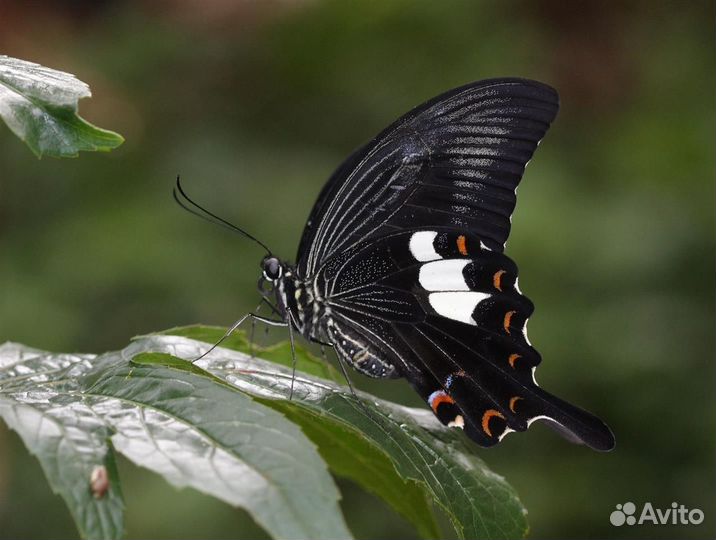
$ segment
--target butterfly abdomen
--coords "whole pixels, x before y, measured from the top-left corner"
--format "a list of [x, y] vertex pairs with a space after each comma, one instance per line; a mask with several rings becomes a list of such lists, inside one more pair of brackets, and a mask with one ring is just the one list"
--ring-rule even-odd
[[333, 346], [340, 357], [348, 362], [353, 368], [367, 376], [375, 378], [392, 378], [400, 376], [395, 363], [390, 361], [390, 353], [377, 347], [362, 334], [354, 331], [348, 326], [340, 323], [329, 317], [326, 322], [326, 331]]

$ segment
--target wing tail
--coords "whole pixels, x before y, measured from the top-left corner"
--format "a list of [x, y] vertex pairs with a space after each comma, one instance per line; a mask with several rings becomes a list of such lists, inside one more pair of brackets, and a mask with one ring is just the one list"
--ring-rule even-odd
[[530, 390], [534, 398], [532, 409], [526, 412], [530, 417], [529, 423], [540, 420], [571, 442], [584, 444], [595, 450], [602, 451], [609, 451], [615, 447], [615, 438], [609, 427], [596, 416], [551, 394], [537, 386]]
[[597, 417], [541, 389], [534, 381], [530, 367], [504, 366], [484, 361], [478, 352], [470, 348], [453, 336], [426, 323], [409, 327], [404, 325], [396, 330], [435, 381], [436, 390], [445, 394], [438, 403], [453, 403], [455, 408], [436, 408], [428, 397], [428, 403], [444, 424], [447, 416], [462, 415], [461, 426], [469, 437], [482, 446], [493, 446], [511, 431], [525, 431], [534, 421], [543, 421], [571, 442], [582, 443], [596, 450], [605, 451], [614, 448], [614, 436], [608, 427]]

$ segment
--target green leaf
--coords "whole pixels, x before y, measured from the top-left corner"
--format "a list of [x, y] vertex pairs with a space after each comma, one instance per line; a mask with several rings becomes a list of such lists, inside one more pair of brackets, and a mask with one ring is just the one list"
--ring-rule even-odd
[[[492, 472], [476, 454], [477, 447], [466, 439], [460, 431], [442, 426], [428, 410], [407, 408], [359, 392], [359, 403], [344, 386], [303, 373], [303, 362], [308, 353], [298, 347], [299, 372], [293, 384], [293, 400], [287, 400], [292, 384], [291, 369], [246, 355], [249, 346], [244, 336], [237, 332], [227, 344], [234, 349], [218, 348], [197, 363], [203, 368], [238, 388], [257, 397], [298, 424], [313, 441], [335, 474], [348, 477], [379, 496], [415, 525], [423, 538], [437, 537], [435, 521], [425, 501], [430, 500], [444, 510], [461, 538], [512, 538], [524, 536], [527, 532], [526, 513], [515, 492], [502, 477]], [[156, 335], [151, 344], [139, 340], [153, 350], [169, 352], [188, 359], [197, 358], [207, 347], [187, 339]], [[210, 344], [223, 334], [222, 330], [187, 327], [167, 331], [177, 336], [205, 337]], [[282, 358], [282, 364], [290, 364], [290, 347], [285, 344], [272, 348], [273, 354]], [[263, 357], [263, 350], [257, 350], [256, 354]]]
[[403, 479], [397, 472], [390, 458], [377, 446], [365, 438], [356, 430], [326, 422], [319, 416], [296, 407], [280, 408], [288, 418], [300, 425], [309, 438], [317, 445], [322, 456], [334, 474], [351, 480], [381, 498], [397, 512], [414, 525], [421, 538], [432, 539], [442, 537], [434, 516], [429, 495], [420, 483]]
[[[38, 459], [53, 490], [65, 500], [83, 538], [121, 538], [123, 531], [123, 499], [117, 476], [113, 450], [109, 440], [110, 431], [104, 423], [98, 420], [92, 408], [77, 395], [80, 387], [76, 379], [89, 369], [92, 355], [57, 355], [49, 356], [42, 352], [11, 343], [0, 346], [0, 415], [10, 427], [18, 433], [26, 446]], [[95, 498], [90, 489], [91, 472], [102, 465], [108, 470], [110, 483], [108, 491], [100, 498]]]
[[48, 155], [54, 157], [76, 157], [79, 151], [109, 151], [121, 145], [124, 140], [122, 136], [114, 132], [98, 128], [77, 115], [79, 99], [91, 96], [89, 86], [68, 73], [58, 71], [30, 62], [0, 55], [0, 116], [14, 133], [30, 147], [37, 157]]
[[[240, 332], [194, 364], [185, 360], [200, 357], [224, 332], [221, 328], [189, 327], [169, 330], [169, 334], [138, 337], [125, 350], [100, 356], [48, 354], [10, 343], [0, 348], [0, 415], [19, 433], [30, 450], [38, 456], [53, 488], [65, 498], [83, 536], [91, 538], [117, 538], [122, 532], [122, 503], [112, 450], [156, 472], [178, 487], [189, 486], [247, 510], [274, 538], [350, 538], [337, 503], [339, 496], [326, 466], [336, 475], [350, 479], [383, 499], [413, 524], [422, 538], [441, 537], [432, 509], [437, 506], [447, 514], [460, 538], [515, 538], [527, 533], [525, 511], [513, 489], [480, 460], [474, 447], [459, 430], [442, 427], [429, 410], [407, 408], [360, 393], [358, 399], [336, 381], [337, 372], [298, 347], [295, 379], [288, 343], [264, 349], [251, 347]], [[109, 492], [95, 499], [88, 482], [99, 463], [109, 472]]]
[[[292, 368], [293, 362], [288, 343], [284, 343], [267, 347], [262, 347], [251, 344], [244, 333], [237, 330], [222, 342], [222, 347], [235, 350]], [[304, 373], [339, 383], [344, 382], [344, 377], [330, 364], [315, 357], [303, 347], [297, 346], [295, 350], [296, 354], [296, 369]], [[224, 337], [227, 328], [215, 326], [191, 325], [166, 330], [152, 335], [177, 335], [204, 342], [214, 344]], [[149, 336], [141, 336], [136, 339]]]
[[[189, 486], [247, 510], [274, 538], [351, 538], [338, 505], [339, 494], [318, 452], [297, 426], [280, 414], [187, 362], [164, 355], [136, 355], [156, 348], [151, 340], [139, 340], [120, 352], [98, 356], [51, 355], [9, 343], [0, 348], [0, 414], [12, 428], [17, 430], [32, 453], [38, 456], [53, 488], [63, 496], [77, 522], [81, 535], [90, 538], [118, 538], [121, 534], [121, 497], [107, 440], [118, 451], [137, 464], [157, 472], [177, 487]], [[92, 467], [99, 461], [108, 465], [111, 480], [109, 493], [97, 501], [88, 488]], [[116, 493], [120, 504], [112, 505], [111, 493]], [[101, 509], [111, 514], [111, 521], [99, 513]]]

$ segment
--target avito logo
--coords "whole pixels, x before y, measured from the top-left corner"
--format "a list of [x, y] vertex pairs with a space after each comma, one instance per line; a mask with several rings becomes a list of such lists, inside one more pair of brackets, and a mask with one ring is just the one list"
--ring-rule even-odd
[[641, 525], [647, 523], [655, 525], [698, 525], [702, 523], [704, 519], [704, 515], [703, 511], [697, 508], [693, 509], [689, 509], [685, 506], [676, 502], [672, 503], [670, 508], [663, 510], [655, 507], [649, 502], [645, 503], [641, 510], [638, 517], [636, 515], [636, 505], [632, 502], [627, 502], [623, 504], [617, 504], [615, 509], [610, 515], [610, 521], [613, 526], [631, 525]]

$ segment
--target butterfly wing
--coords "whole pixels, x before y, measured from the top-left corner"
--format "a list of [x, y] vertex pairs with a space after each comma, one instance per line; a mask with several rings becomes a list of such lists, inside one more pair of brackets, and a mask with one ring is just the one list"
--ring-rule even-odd
[[534, 306], [517, 288], [518, 267], [504, 254], [486, 249], [477, 237], [458, 230], [446, 229], [440, 231], [410, 230], [367, 241], [330, 259], [316, 275], [315, 285], [322, 291], [330, 312], [328, 336], [340, 357], [364, 374], [375, 377], [405, 376], [444, 424], [462, 427], [468, 436], [482, 446], [493, 446], [511, 431], [524, 431], [534, 420], [544, 420], [571, 440], [584, 443], [597, 450], [608, 450], [615, 444], [611, 431], [598, 418], [551, 395], [537, 385], [533, 372], [542, 359], [528, 341], [525, 328]]
[[297, 258], [299, 275], [312, 276], [326, 259], [360, 242], [408, 227], [429, 226], [449, 226], [471, 231], [480, 236], [485, 245], [495, 251], [502, 251], [510, 231], [510, 218], [516, 202], [515, 192], [525, 167], [558, 111], [558, 95], [552, 88], [541, 83], [519, 79], [495, 79], [469, 84], [436, 97], [403, 116], [365, 146], [352, 154], [331, 177], [321, 193], [310, 215], [300, 243]]

